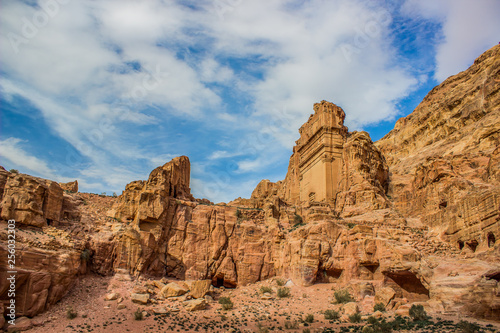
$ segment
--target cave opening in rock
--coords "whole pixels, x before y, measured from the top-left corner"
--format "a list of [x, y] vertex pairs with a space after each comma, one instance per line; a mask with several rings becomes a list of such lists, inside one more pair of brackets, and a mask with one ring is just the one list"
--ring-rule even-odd
[[495, 243], [496, 243], [496, 239], [493, 233], [490, 232], [487, 237], [488, 248], [489, 247], [494, 247]]
[[411, 301], [424, 301], [429, 299], [429, 290], [425, 287], [417, 276], [413, 273], [409, 271], [399, 271], [395, 272], [384, 273], [389, 278], [385, 282], [392, 287], [396, 291], [397, 297], [402, 297], [406, 298]]
[[474, 252], [475, 252], [478, 245], [478, 244], [477, 240], [473, 239], [475, 240], [472, 240], [466, 243], [469, 248]]
[[47, 226], [50, 226], [52, 224], [52, 220], [47, 218], [46, 220]]
[[500, 282], [500, 272], [495, 272], [497, 273], [493, 273], [485, 276], [487, 277], [485, 278], [496, 280], [498, 282]]
[[334, 269], [319, 269], [317, 273], [316, 282], [321, 283], [330, 283], [335, 281], [336, 280], [340, 279], [341, 276], [343, 271], [342, 269], [338, 269], [332, 268]]
[[458, 241], [458, 246], [461, 251], [464, 247], [464, 242], [462, 241]]
[[225, 279], [223, 274], [218, 274], [212, 278], [212, 285], [215, 287], [219, 288], [223, 286], [223, 287], [228, 288], [236, 288], [236, 285], [233, 283]]

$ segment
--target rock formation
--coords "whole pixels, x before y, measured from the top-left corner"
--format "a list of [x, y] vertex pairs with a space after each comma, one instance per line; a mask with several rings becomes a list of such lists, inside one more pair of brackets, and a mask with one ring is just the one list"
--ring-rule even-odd
[[409, 218], [417, 218], [460, 249], [464, 248], [473, 252], [478, 248], [485, 249], [492, 247], [500, 235], [499, 213], [500, 209], [500, 185], [498, 177], [499, 163], [500, 123], [500, 47], [497, 45], [480, 56], [469, 69], [447, 79], [428, 94], [412, 114], [397, 121], [395, 128], [376, 144], [386, 157], [391, 169], [389, 194], [400, 213]]
[[[190, 192], [190, 162], [186, 156], [178, 157], [151, 172], [148, 179], [130, 182], [118, 198], [75, 192], [76, 187], [0, 169], [1, 223], [14, 218], [18, 224], [19, 286], [21, 294], [17, 316], [34, 316], [59, 300], [79, 276], [89, 271], [103, 275], [125, 272], [135, 276], [172, 277], [189, 281], [193, 293], [205, 293], [210, 282], [214, 287], [237, 287], [276, 276], [290, 278], [295, 284], [310, 285], [321, 281], [350, 288], [362, 303], [345, 306], [352, 310], [380, 301], [390, 310], [407, 313], [411, 303], [416, 302], [437, 313], [459, 313], [492, 319], [500, 317], [499, 277], [500, 273], [500, 199], [499, 96], [500, 46], [496, 46], [478, 58], [470, 69], [446, 80], [429, 94], [411, 115], [398, 121], [394, 130], [374, 145], [366, 132], [349, 132], [343, 124], [345, 113], [340, 107], [325, 101], [315, 104], [314, 113], [301, 128], [285, 179], [279, 182], [261, 181], [248, 199], [238, 199], [226, 205], [193, 198]], [[0, 300], [6, 305], [6, 279], [0, 275]], [[0, 256], [6, 256], [7, 232], [1, 231]], [[137, 292], [137, 302], [148, 302], [149, 294]], [[4, 273], [7, 268], [2, 260], [0, 267]]]

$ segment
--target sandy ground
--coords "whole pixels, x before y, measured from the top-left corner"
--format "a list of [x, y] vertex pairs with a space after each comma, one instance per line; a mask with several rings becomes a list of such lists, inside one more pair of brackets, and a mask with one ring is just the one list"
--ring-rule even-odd
[[[276, 290], [276, 283], [272, 281], [264, 281], [249, 286], [215, 291], [214, 296], [215, 300], [211, 302], [206, 310], [189, 312], [184, 309], [180, 299], [170, 298], [151, 305], [139, 305], [131, 302], [130, 295], [137, 281], [120, 281], [115, 278], [87, 275], [79, 280], [73, 289], [58, 303], [49, 310], [33, 319], [35, 326], [27, 332], [31, 333], [64, 332], [223, 332], [303, 332], [308, 329], [312, 332], [323, 332], [327, 327], [336, 332], [346, 332], [355, 331], [358, 325], [360, 330], [366, 323], [358, 324], [331, 322], [325, 319], [323, 314], [324, 310], [335, 308], [332, 304], [333, 293], [331, 284], [319, 284], [308, 287], [292, 286], [290, 297], [280, 299], [275, 297], [271, 300], [261, 300], [259, 292], [261, 286], [273, 286]], [[220, 297], [230, 297], [235, 306], [232, 310], [224, 311], [216, 300]], [[480, 321], [481, 326], [493, 325], [484, 332], [500, 332], [500, 323]], [[123, 296], [124, 300], [105, 301], [104, 298], [111, 290]], [[67, 319], [67, 307], [72, 307], [79, 315], [73, 319]], [[139, 321], [134, 319], [134, 312], [139, 308], [144, 311], [144, 319]], [[162, 307], [168, 310], [166, 315], [155, 315], [154, 310]], [[314, 321], [308, 324], [301, 321], [309, 314], [314, 315]], [[464, 318], [440, 316], [441, 318], [458, 322]], [[284, 328], [286, 323], [297, 326], [291, 329]], [[119, 304], [125, 305], [125, 309], [117, 310]]]

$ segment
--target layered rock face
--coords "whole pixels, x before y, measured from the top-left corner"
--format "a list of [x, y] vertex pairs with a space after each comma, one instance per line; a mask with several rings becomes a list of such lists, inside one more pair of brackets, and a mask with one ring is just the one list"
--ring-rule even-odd
[[430, 92], [412, 114], [397, 121], [395, 128], [376, 144], [386, 157], [391, 170], [389, 194], [398, 210], [406, 217], [419, 218], [424, 224], [433, 228], [458, 247], [473, 251], [477, 248], [487, 249], [494, 246], [495, 240], [500, 237], [499, 215], [500, 207], [500, 184], [498, 178], [499, 164], [498, 160], [500, 139], [500, 48], [498, 44], [480, 56], [469, 69], [449, 78]]
[[64, 194], [63, 190], [57, 182], [34, 177], [28, 175], [15, 173], [7, 173], [3, 172], [2, 177], [5, 183], [3, 187], [3, 193], [1, 205], [1, 218], [6, 220], [13, 219], [18, 223], [39, 227], [56, 224], [65, 219], [79, 219], [79, 214], [70, 196]]

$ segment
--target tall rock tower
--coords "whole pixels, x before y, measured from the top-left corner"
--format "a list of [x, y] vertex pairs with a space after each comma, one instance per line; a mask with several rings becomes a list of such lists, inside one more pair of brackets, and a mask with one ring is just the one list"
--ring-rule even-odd
[[341, 108], [334, 104], [323, 100], [319, 103], [314, 104], [315, 113], [311, 115], [306, 123], [299, 129], [300, 137], [297, 141], [290, 162], [289, 171], [284, 183], [283, 196], [296, 204], [312, 202], [320, 202], [333, 203], [342, 172], [342, 157], [343, 147], [347, 134], [347, 128], [344, 124], [345, 114]]

